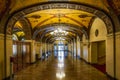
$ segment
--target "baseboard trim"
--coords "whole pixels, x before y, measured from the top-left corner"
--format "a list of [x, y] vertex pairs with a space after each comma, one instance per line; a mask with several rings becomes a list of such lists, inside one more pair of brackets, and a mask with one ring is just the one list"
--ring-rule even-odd
[[[110, 79], [111, 80], [119, 80], [115, 78], [110, 75], [106, 72], [106, 73], [103, 74], [107, 75]], [[79, 59], [83, 61], [86, 63], [91, 65], [95, 63], [93, 63], [88, 62], [82, 58]]]
[[29, 63], [32, 65], [38, 62], [36, 61], [34, 62]]
[[85, 59], [81, 58], [79, 59], [85, 62], [85, 63], [90, 64], [90, 62], [87, 62]]
[[105, 74], [111, 79], [109, 80], [119, 80], [115, 78], [110, 75], [106, 72]]
[[[10, 80], [10, 76], [8, 77], [7, 77], [1, 80]], [[14, 74], [12, 74], [12, 78], [14, 78]]]

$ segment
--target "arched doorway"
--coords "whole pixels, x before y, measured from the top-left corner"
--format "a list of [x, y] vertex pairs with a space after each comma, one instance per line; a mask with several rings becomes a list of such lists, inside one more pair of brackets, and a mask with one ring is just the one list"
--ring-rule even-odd
[[[24, 17], [28, 14], [32, 12], [39, 11], [41, 11], [51, 9], [51, 10], [54, 9], [66, 9], [64, 10], [68, 9], [72, 10], [76, 10], [81, 11], [79, 10], [87, 12], [93, 15], [94, 16], [98, 17], [103, 20], [106, 25], [107, 30], [107, 34], [112, 34], [113, 32], [113, 26], [110, 18], [108, 18], [110, 17], [105, 14], [107, 13], [100, 10], [99, 9], [84, 5], [80, 4], [70, 3], [63, 3], [65, 2], [61, 3], [56, 3], [52, 2], [54, 3], [46, 3], [39, 5], [32, 6], [32, 7], [21, 10], [13, 14], [15, 15], [11, 16], [6, 27], [6, 34], [5, 38], [7, 38], [7, 35], [11, 35], [13, 25], [17, 22], [15, 21], [17, 21], [22, 17]], [[89, 34], [89, 28], [84, 26], [83, 24], [79, 23], [80, 27], [81, 25], [83, 30], [82, 31], [80, 30], [81, 33], [79, 34], [83, 33], [81, 34], [85, 34], [86, 39], [90, 39], [87, 37], [89, 37], [88, 32]], [[64, 16], [66, 18], [71, 20], [77, 23], [78, 25], [78, 22], [72, 18]], [[34, 32], [35, 31], [39, 28], [36, 28], [41, 24], [38, 24], [37, 27], [33, 29], [33, 34]], [[85, 15], [80, 16], [82, 15], [79, 15], [80, 18], [89, 17]], [[8, 49], [7, 44], [7, 42], [5, 42], [5, 49]], [[6, 50], [5, 54], [9, 53], [7, 51]], [[9, 61], [9, 59], [7, 59], [6, 62], [8, 65], [7, 61]], [[9, 75], [9, 71], [7, 74]], [[45, 22], [44, 20], [43, 24]], [[110, 42], [112, 42], [114, 44], [111, 40]], [[62, 16], [63, 18], [63, 15], [61, 15]], [[6, 70], [7, 71], [10, 69]], [[52, 16], [51, 18], [53, 18]], [[111, 54], [113, 54], [112, 52]], [[109, 73], [109, 70], [108, 71]]]

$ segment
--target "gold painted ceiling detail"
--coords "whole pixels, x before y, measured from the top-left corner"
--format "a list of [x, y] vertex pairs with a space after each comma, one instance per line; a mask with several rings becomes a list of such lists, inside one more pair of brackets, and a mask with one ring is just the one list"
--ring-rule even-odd
[[[24, 8], [28, 6], [34, 5], [40, 3], [38, 4], [46, 2], [53, 2], [57, 0], [48, 1], [50, 0], [15, 0], [11, 2], [14, 2], [12, 4], [14, 4], [14, 6], [12, 5], [12, 7], [10, 13], [11, 13], [17, 10]], [[92, 6], [100, 8], [104, 10], [108, 11], [107, 6], [106, 8], [105, 1], [103, 0], [70, 0], [67, 2], [73, 2], [80, 3]], [[62, 1], [60, 0], [57, 2]], [[63, 0], [62, 2], [64, 2]], [[66, 1], [65, 0], [65, 2], [66, 2]], [[107, 4], [107, 3], [106, 2], [106, 4]]]
[[[93, 18], [98, 16], [99, 18], [103, 19], [107, 26], [108, 23], [109, 34], [111, 32], [112, 32], [111, 22], [110, 24], [109, 19], [105, 13], [98, 9], [94, 8], [96, 4], [98, 8], [100, 8], [107, 11], [103, 3], [102, 4], [102, 0], [96, 0], [98, 1], [92, 0], [88, 0], [88, 2], [83, 0], [80, 1], [76, 0], [70, 0], [70, 2], [73, 1], [81, 4], [69, 3], [64, 2], [62, 3], [47, 3], [39, 5], [35, 5], [34, 4], [40, 3], [43, 2], [49, 2], [46, 0], [34, 0], [35, 1], [32, 3], [27, 1], [33, 1], [33, 0], [23, 0], [25, 1], [20, 0], [16, 0], [16, 4], [12, 4], [15, 5], [13, 8], [11, 6], [10, 13], [11, 13], [19, 9], [24, 8], [26, 9], [21, 10], [20, 12], [16, 13], [15, 14], [10, 20], [8, 24], [9, 26], [7, 27], [11, 30], [10, 28], [13, 26], [14, 22], [19, 21], [21, 19], [25, 19], [23, 20], [22, 21], [24, 25], [24, 20], [28, 20], [26, 22], [30, 24], [29, 26], [30, 26], [32, 30], [31, 30], [33, 34], [38, 29], [40, 29], [46, 27], [45, 25], [59, 24], [57, 25], [59, 26], [61, 24], [68, 24], [77, 26], [79, 32], [76, 33], [81, 34], [79, 35], [83, 34], [83, 32], [79, 30], [81, 30], [81, 28], [85, 30], [87, 34], [87, 32], [88, 28]], [[48, 34], [56, 29], [49, 28], [51, 26], [47, 26], [48, 28], [49, 29], [45, 30], [50, 32], [46, 32], [44, 36], [46, 35], [51, 36]], [[71, 31], [72, 34], [67, 35], [70, 36], [75, 32], [70, 26], [65, 27], [67, 28], [68, 32], [70, 32], [71, 29], [73, 30], [73, 32]], [[42, 33], [42, 31], [38, 33], [40, 36], [44, 33], [44, 29]], [[93, 7], [88, 7], [90, 6], [82, 5], [85, 4], [90, 5], [92, 4]], [[25, 29], [29, 28], [25, 26], [24, 26]], [[34, 6], [30, 7], [31, 5], [34, 5]], [[51, 31], [47, 30], [50, 29]], [[27, 8], [25, 7], [29, 7], [28, 8]], [[20, 28], [20, 25], [19, 26]]]
[[[47, 10], [44, 10], [31, 13], [25, 16], [27, 18], [29, 18], [27, 19], [31, 22], [32, 28], [43, 26], [49, 24], [59, 23], [59, 16], [60, 18], [60, 23], [74, 24], [75, 25], [80, 26], [84, 27], [82, 26], [88, 27], [89, 23], [93, 16], [92, 14], [82, 11], [69, 9], [51, 9]], [[34, 16], [35, 18], [32, 17]]]

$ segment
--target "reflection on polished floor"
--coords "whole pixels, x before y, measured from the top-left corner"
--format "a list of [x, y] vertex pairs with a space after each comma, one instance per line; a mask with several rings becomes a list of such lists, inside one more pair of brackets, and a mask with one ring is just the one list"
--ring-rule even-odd
[[19, 72], [14, 76], [14, 80], [110, 80], [106, 75], [94, 68], [90, 65], [89, 65], [84, 62], [83, 61], [69, 58], [65, 58], [61, 57], [57, 58], [50, 57], [48, 60], [44, 61], [40, 61], [35, 64], [34, 64], [31, 66]]

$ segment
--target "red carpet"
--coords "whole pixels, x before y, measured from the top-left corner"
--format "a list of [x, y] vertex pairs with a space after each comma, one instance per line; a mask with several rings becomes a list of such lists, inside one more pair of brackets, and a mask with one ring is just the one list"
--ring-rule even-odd
[[105, 64], [101, 65], [96, 64], [92, 64], [92, 66], [104, 73], [106, 73], [106, 65]]

